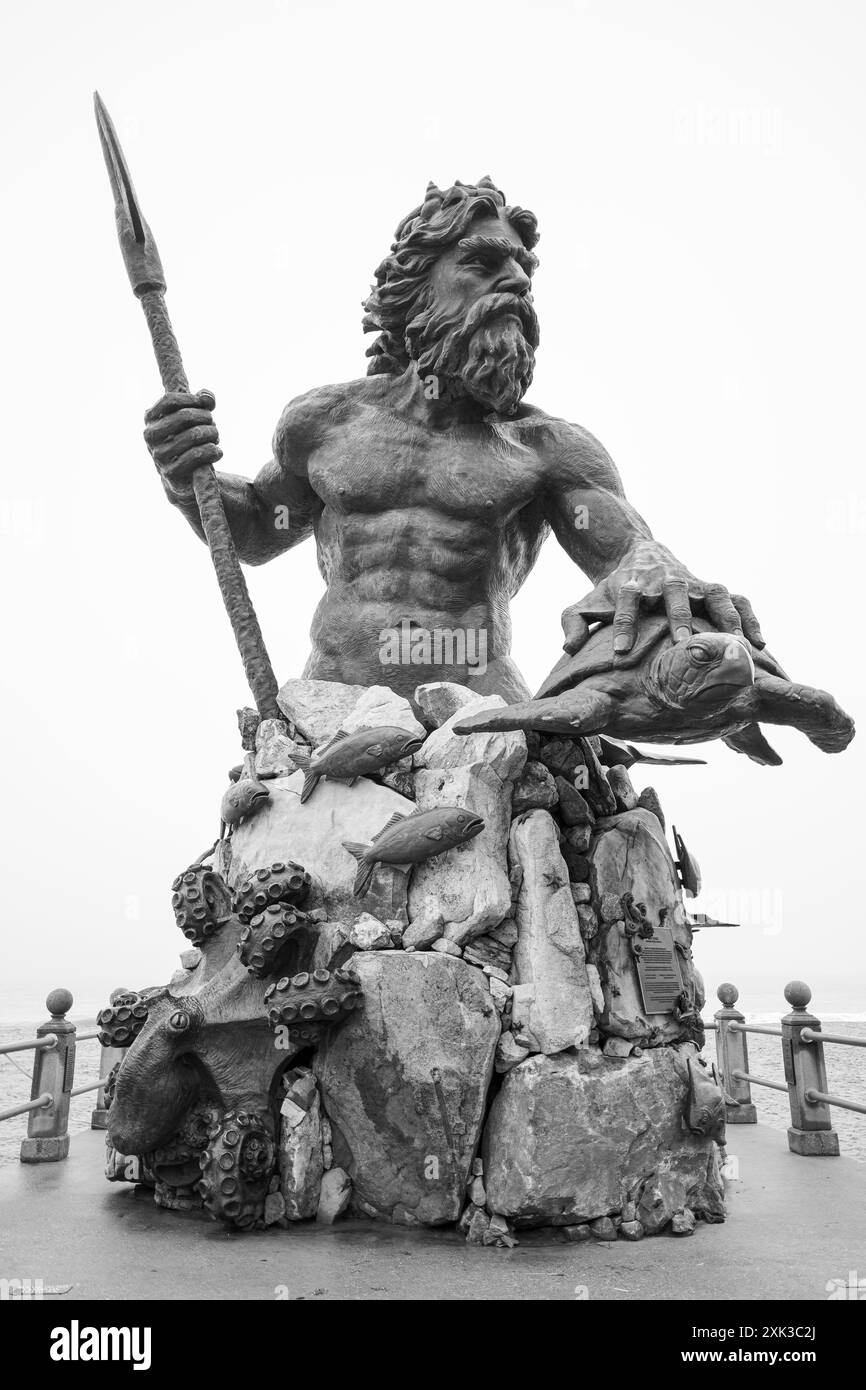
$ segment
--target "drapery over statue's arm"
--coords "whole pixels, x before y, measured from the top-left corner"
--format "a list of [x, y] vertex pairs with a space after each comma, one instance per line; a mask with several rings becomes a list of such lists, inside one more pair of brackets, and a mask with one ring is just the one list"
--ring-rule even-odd
[[740, 595], [731, 595], [723, 585], [699, 580], [663, 545], [654, 539], [646, 523], [626, 500], [618, 473], [605, 449], [593, 436], [574, 424], [559, 428], [552, 454], [546, 501], [546, 516], [563, 548], [597, 586], [562, 614], [566, 652], [575, 653], [590, 634], [588, 624], [596, 620], [613, 621], [615, 650], [622, 655], [630, 650], [637, 634], [641, 610], [664, 605], [674, 641], [690, 635], [692, 612], [703, 615], [719, 630], [743, 634], [758, 648], [765, 644], [749, 601]]
[[[286, 407], [274, 437], [275, 456], [252, 481], [233, 474], [217, 474], [223, 505], [239, 558], [249, 565], [261, 564], [299, 543], [312, 533], [315, 519], [323, 505], [307, 480], [306, 465], [310, 445], [304, 396]], [[209, 390], [188, 394], [168, 393], [145, 414], [145, 440], [158, 468], [168, 499], [182, 512], [198, 535], [204, 539], [198, 507], [190, 482], [193, 472], [203, 463], [216, 464], [222, 456], [217, 428], [213, 420], [214, 396]]]

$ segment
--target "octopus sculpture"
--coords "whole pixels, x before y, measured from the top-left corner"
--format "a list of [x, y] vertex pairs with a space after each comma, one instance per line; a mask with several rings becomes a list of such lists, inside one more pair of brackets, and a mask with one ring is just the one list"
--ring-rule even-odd
[[276, 1140], [282, 1076], [301, 1052], [314, 1048], [323, 1036], [363, 1003], [350, 963], [342, 963], [339, 947], [330, 954], [321, 915], [303, 910], [311, 885], [310, 875], [297, 862], [281, 861], [260, 869], [231, 888], [211, 861], [211, 850], [179, 875], [172, 885], [172, 903], [179, 928], [201, 954], [195, 967], [179, 972], [166, 987], [116, 994], [98, 1016], [100, 1042], [125, 1051], [109, 1087], [108, 1144], [118, 1154], [138, 1157], [139, 1178], [153, 1187], [156, 1203], [178, 1211], [203, 1207], [213, 1217], [243, 1230], [262, 1223], [266, 1197], [277, 1185]]

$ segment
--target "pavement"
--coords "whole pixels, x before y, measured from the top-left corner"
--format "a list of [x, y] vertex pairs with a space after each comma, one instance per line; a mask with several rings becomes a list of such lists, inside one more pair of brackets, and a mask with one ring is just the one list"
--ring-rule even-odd
[[68, 1160], [40, 1165], [9, 1164], [0, 1169], [0, 1279], [42, 1279], [50, 1299], [147, 1300], [598, 1300], [826, 1300], [833, 1280], [847, 1281], [851, 1270], [866, 1276], [866, 1165], [845, 1157], [805, 1158], [790, 1154], [784, 1132], [758, 1125], [728, 1127], [728, 1155], [736, 1161], [737, 1179], [728, 1183], [729, 1215], [724, 1225], [700, 1225], [692, 1237], [662, 1236], [629, 1243], [571, 1245], [547, 1232], [523, 1232], [514, 1250], [469, 1247], [457, 1233], [350, 1221], [329, 1227], [308, 1223], [246, 1234], [230, 1232], [197, 1214], [170, 1213], [155, 1207], [150, 1192], [103, 1179], [104, 1132], [74, 1134]]

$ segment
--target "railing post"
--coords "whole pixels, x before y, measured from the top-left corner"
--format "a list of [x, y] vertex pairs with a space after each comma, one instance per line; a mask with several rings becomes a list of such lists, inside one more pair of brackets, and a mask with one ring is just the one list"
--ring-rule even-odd
[[76, 1025], [64, 1017], [74, 1002], [72, 994], [67, 989], [55, 989], [47, 996], [46, 1005], [51, 1018], [37, 1028], [37, 1037], [55, 1034], [58, 1040], [54, 1048], [35, 1051], [31, 1097], [34, 1101], [43, 1091], [53, 1095], [53, 1104], [46, 1109], [29, 1112], [28, 1134], [21, 1144], [20, 1161], [26, 1163], [57, 1161], [67, 1158], [69, 1147], [68, 1122], [70, 1095], [74, 1079]]
[[790, 1152], [805, 1156], [839, 1156], [839, 1141], [837, 1132], [833, 1129], [829, 1107], [823, 1102], [809, 1102], [805, 1093], [811, 1088], [823, 1092], [827, 1092], [827, 1080], [822, 1041], [803, 1042], [800, 1035], [804, 1027], [819, 1032], [821, 1028], [820, 1020], [806, 1010], [812, 996], [811, 988], [802, 981], [792, 981], [785, 987], [784, 994], [793, 1011], [781, 1019], [783, 1060], [788, 1089], [792, 1123], [787, 1132]]
[[715, 1013], [714, 1018], [718, 1025], [716, 1036], [717, 1061], [724, 1083], [725, 1092], [735, 1104], [726, 1104], [726, 1124], [757, 1124], [756, 1110], [751, 1097], [750, 1083], [734, 1075], [737, 1070], [748, 1074], [748, 1053], [747, 1034], [730, 1028], [732, 1023], [744, 1024], [745, 1020], [743, 1014], [734, 1007], [739, 996], [737, 988], [732, 983], [722, 983], [717, 990], [717, 996], [723, 1007]]

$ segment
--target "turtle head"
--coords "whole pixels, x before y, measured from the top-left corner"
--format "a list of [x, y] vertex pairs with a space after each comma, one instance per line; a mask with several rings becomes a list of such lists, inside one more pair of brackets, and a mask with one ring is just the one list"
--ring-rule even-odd
[[666, 705], [681, 708], [695, 702], [701, 705], [722, 705], [734, 698], [739, 692], [753, 684], [755, 677], [754, 662], [745, 640], [733, 634], [705, 631], [666, 646], [655, 659], [650, 674], [650, 681], [654, 691]]

